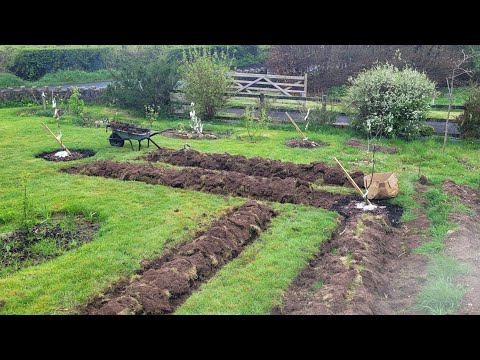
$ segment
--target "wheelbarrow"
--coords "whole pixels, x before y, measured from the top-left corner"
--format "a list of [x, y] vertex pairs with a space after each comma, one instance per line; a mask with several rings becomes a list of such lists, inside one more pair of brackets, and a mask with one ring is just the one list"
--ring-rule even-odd
[[151, 137], [158, 134], [163, 131], [155, 131], [153, 132], [148, 129], [140, 128], [133, 125], [127, 123], [115, 122], [111, 122], [106, 125], [106, 132], [110, 126], [112, 133], [108, 139], [111, 146], [122, 147], [124, 146], [125, 140], [129, 140], [132, 150], [134, 150], [134, 148], [131, 140], [138, 140], [138, 150], [142, 149], [141, 148], [141, 142], [146, 139], [147, 141], [147, 146], [148, 148], [151, 141], [157, 148], [160, 148]]

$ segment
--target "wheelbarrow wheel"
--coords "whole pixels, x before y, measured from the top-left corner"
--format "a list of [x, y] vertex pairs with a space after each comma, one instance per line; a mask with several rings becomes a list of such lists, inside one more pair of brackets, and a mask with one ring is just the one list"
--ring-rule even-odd
[[109, 138], [109, 141], [111, 146], [122, 147], [124, 146], [124, 141], [118, 134], [114, 133], [112, 133]]

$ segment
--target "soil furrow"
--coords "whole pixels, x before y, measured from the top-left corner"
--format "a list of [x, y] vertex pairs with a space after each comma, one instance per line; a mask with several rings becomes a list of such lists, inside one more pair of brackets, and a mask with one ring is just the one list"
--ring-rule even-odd
[[249, 201], [243, 205], [232, 210], [226, 215], [215, 221], [205, 231], [199, 232], [194, 240], [173, 249], [168, 250], [161, 258], [145, 267], [137, 277], [129, 283], [125, 281], [119, 284], [105, 296], [95, 300], [81, 312], [85, 314], [111, 315], [120, 314], [166, 314], [171, 313], [190, 296], [193, 291], [210, 278], [225, 264], [233, 259], [267, 227], [272, 217], [276, 216], [276, 212], [270, 206], [253, 201]]
[[[284, 179], [290, 177], [298, 178], [305, 181], [312, 182], [319, 180], [325, 184], [330, 185], [340, 185], [351, 186], [342, 171], [338, 165], [330, 166], [322, 162], [313, 162], [309, 164], [297, 164], [290, 162], [286, 162], [257, 157], [249, 158], [239, 155], [231, 155], [227, 153], [221, 154], [209, 154], [203, 153], [193, 150], [175, 150], [167, 148], [161, 148], [141, 158], [148, 161], [169, 163], [173, 165], [189, 167], [195, 167], [213, 170], [231, 171], [241, 173], [248, 175], [272, 178], [276, 177]], [[350, 174], [357, 184], [363, 188], [363, 172], [359, 171], [353, 171]]]
[[[328, 242], [324, 244], [317, 255], [292, 283], [285, 293], [282, 306], [272, 309], [273, 314], [391, 314], [414, 313], [415, 298], [425, 279], [428, 259], [413, 252], [416, 247], [429, 239], [420, 231], [429, 225], [428, 219], [423, 211], [419, 210], [416, 219], [398, 227], [402, 211], [398, 206], [385, 204], [385, 208], [379, 208], [373, 213], [351, 212], [351, 204], [337, 209], [344, 217], [343, 222]], [[419, 194], [425, 187], [419, 184], [417, 188]]]
[[332, 208], [336, 202], [345, 198], [345, 196], [312, 189], [308, 182], [293, 177], [282, 179], [277, 177], [271, 178], [256, 176], [251, 176], [231, 171], [216, 171], [197, 168], [185, 168], [180, 170], [160, 168], [150, 164], [137, 164], [125, 162], [115, 162], [107, 160], [102, 160], [61, 170], [71, 174], [80, 174], [92, 176], [99, 176], [124, 180], [138, 181], [200, 191], [208, 193], [237, 196], [248, 197], [260, 200], [266, 200], [284, 203], [303, 204], [315, 207]]

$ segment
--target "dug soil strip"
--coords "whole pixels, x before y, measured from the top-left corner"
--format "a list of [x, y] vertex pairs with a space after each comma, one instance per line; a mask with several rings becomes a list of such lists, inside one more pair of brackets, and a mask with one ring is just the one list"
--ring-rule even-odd
[[414, 314], [416, 295], [425, 281], [428, 259], [427, 257], [413, 253], [413, 249], [428, 239], [421, 231], [430, 225], [424, 211], [419, 211], [417, 219], [397, 227], [391, 224], [398, 224], [401, 213], [388, 205], [383, 209], [379, 208], [373, 213], [367, 212], [339, 211], [345, 217], [341, 225], [329, 241], [323, 245], [319, 253], [292, 283], [285, 293], [282, 306], [273, 309], [272, 313], [279, 314]]
[[121, 314], [165, 314], [173, 312], [196, 289], [204, 282], [210, 278], [225, 264], [232, 260], [266, 228], [272, 217], [276, 216], [275, 211], [269, 206], [252, 201], [248, 202], [215, 221], [207, 230], [198, 234], [194, 240], [177, 248], [170, 250], [158, 260], [144, 268], [139, 277], [127, 284], [118, 286], [106, 296], [95, 300], [82, 312], [86, 314], [110, 315]]
[[445, 181], [443, 185], [443, 190], [448, 194], [459, 197], [459, 201], [473, 211], [471, 215], [459, 212], [450, 214], [450, 220], [458, 224], [459, 228], [450, 233], [445, 242], [445, 250], [447, 254], [453, 256], [463, 264], [467, 264], [468, 268], [468, 272], [464, 275], [458, 278], [458, 283], [464, 286], [466, 292], [459, 309], [459, 314], [480, 314], [480, 224], [478, 220], [480, 216], [480, 190], [476, 190], [457, 184], [452, 181]]
[[106, 160], [102, 160], [61, 170], [71, 174], [80, 174], [92, 176], [99, 176], [123, 180], [140, 181], [151, 184], [159, 184], [177, 188], [190, 189], [215, 194], [248, 197], [261, 200], [266, 200], [284, 203], [303, 204], [316, 207], [330, 208], [339, 200], [346, 197], [345, 196], [312, 189], [308, 182], [295, 178], [269, 178], [257, 176], [249, 176], [242, 173], [230, 171], [215, 171], [198, 168], [185, 168], [180, 170], [160, 168], [151, 164], [137, 164], [125, 162], [117, 162]]
[[[330, 166], [322, 162], [313, 162], [309, 164], [297, 164], [290, 162], [285, 162], [258, 157], [248, 158], [240, 155], [220, 154], [209, 154], [203, 153], [193, 150], [176, 150], [165, 148], [161, 148], [146, 155], [144, 159], [148, 161], [169, 163], [173, 165], [189, 167], [196, 167], [213, 170], [218, 170], [238, 172], [248, 175], [264, 177], [278, 177], [284, 179], [290, 177], [294, 177], [305, 181], [312, 182], [322, 179], [324, 184], [333, 185], [341, 185], [350, 186], [341, 169], [337, 166]], [[363, 187], [363, 172], [359, 171], [354, 171], [350, 174], [359, 186]]]

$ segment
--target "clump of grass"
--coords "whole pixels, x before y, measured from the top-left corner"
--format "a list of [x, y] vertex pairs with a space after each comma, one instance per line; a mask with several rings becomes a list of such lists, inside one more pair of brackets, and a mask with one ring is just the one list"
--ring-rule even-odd
[[454, 198], [446, 194], [438, 188], [432, 188], [425, 191], [424, 195], [427, 200], [426, 209], [427, 215], [431, 222], [428, 232], [432, 239], [431, 241], [423, 244], [415, 250], [415, 252], [431, 256], [431, 260], [427, 277], [427, 283], [418, 294], [417, 301], [417, 308], [420, 312], [433, 315], [441, 315], [454, 313], [458, 308], [465, 292], [464, 287], [455, 282], [456, 278], [467, 271], [466, 267], [458, 262], [455, 258], [442, 253], [444, 246], [444, 241], [449, 231], [457, 226], [449, 221], [449, 216], [452, 211], [459, 207], [453, 205]]
[[452, 202], [453, 198], [444, 193], [441, 189], [436, 188], [432, 188], [425, 191], [423, 195], [427, 200], [426, 211], [427, 215], [431, 222], [431, 226], [428, 230], [430, 237], [431, 235], [432, 240], [423, 244], [416, 249], [415, 252], [421, 254], [434, 254], [440, 252], [444, 246], [443, 242], [447, 235], [448, 231], [455, 228], [455, 224], [451, 223], [448, 218], [453, 208]]
[[466, 273], [467, 269], [464, 265], [459, 263], [455, 258], [444, 254], [440, 254], [433, 257], [429, 267], [428, 280], [426, 285], [419, 293], [417, 301], [417, 309], [423, 313], [434, 315], [442, 315], [454, 313], [458, 308], [465, 292], [464, 287], [455, 283], [455, 279], [462, 274]]
[[315, 281], [311, 287], [312, 291], [316, 291], [320, 289], [324, 284], [324, 283], [322, 279], [319, 279]]

